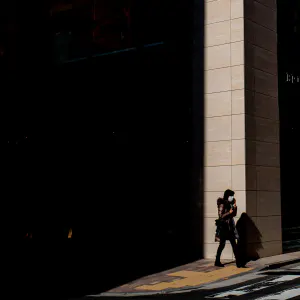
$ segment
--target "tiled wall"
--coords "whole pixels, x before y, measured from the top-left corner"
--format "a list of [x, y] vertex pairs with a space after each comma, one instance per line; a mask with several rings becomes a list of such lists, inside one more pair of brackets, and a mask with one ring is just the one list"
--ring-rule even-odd
[[[228, 188], [234, 188], [237, 192], [237, 196], [240, 200], [240, 205], [245, 207], [244, 185], [245, 177], [245, 145], [244, 114], [244, 94], [244, 37], [243, 0], [217, 0], [205, 2], [205, 9], [205, 151], [205, 189], [204, 252], [205, 257], [214, 257], [218, 245], [214, 242], [215, 220], [217, 216], [216, 199]], [[223, 257], [233, 257], [230, 247], [226, 246]]]
[[[238, 203], [238, 217], [245, 211], [252, 219], [262, 234], [263, 248], [259, 251], [262, 256], [281, 252], [280, 184], [278, 107], [277, 94], [276, 13], [276, 6], [275, 1], [267, 0], [256, 1], [252, 0], [214, 0], [205, 2], [205, 172], [204, 253], [205, 257], [214, 257], [218, 244], [214, 243], [215, 220], [217, 213], [216, 199], [228, 188], [235, 190]], [[223, 258], [232, 258], [232, 252], [228, 244], [223, 253]], [[271, 230], [270, 223], [274, 226]]]
[[277, 69], [277, 24], [276, 1], [257, 0], [259, 1], [245, 0], [245, 60], [246, 70], [245, 85], [246, 91], [245, 95], [246, 133], [246, 167], [249, 178], [246, 178], [246, 189], [251, 195], [246, 202], [246, 209], [248, 214], [253, 220], [261, 234], [262, 247], [259, 251], [260, 256], [267, 256], [282, 253], [281, 222], [280, 170], [279, 135], [279, 119]]

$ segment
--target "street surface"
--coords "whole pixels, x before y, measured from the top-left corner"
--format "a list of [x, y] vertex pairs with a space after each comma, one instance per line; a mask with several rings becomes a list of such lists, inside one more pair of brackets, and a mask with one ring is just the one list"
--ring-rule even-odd
[[204, 286], [204, 287], [194, 291], [185, 292], [143, 297], [142, 296], [128, 297], [105, 297], [97, 296], [87, 297], [87, 300], [118, 300], [126, 298], [137, 300], [145, 299], [150, 300], [157, 300], [160, 298], [168, 298], [168, 300], [187, 299], [187, 300], [214, 299], [231, 299], [236, 297], [240, 300], [249, 299], [254, 300], [277, 300], [300, 299], [300, 264], [297, 264], [270, 271], [265, 271], [248, 273], [244, 275], [240, 275], [230, 279], [215, 282]]

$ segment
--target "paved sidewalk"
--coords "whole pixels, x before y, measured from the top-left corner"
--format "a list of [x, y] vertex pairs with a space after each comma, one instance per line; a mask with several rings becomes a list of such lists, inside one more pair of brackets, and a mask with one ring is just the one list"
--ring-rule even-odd
[[237, 268], [234, 261], [222, 261], [226, 264], [224, 268], [220, 268], [214, 267], [214, 261], [209, 259], [204, 259], [182, 266], [156, 274], [141, 278], [135, 281], [113, 289], [96, 296], [131, 296], [161, 294], [171, 292], [178, 292], [199, 288], [205, 284], [227, 279], [250, 272], [256, 271], [262, 269], [278, 268], [285, 265], [297, 262], [300, 262], [300, 252], [293, 252], [293, 253], [274, 256], [260, 259], [254, 262], [250, 262], [247, 264], [247, 268]]

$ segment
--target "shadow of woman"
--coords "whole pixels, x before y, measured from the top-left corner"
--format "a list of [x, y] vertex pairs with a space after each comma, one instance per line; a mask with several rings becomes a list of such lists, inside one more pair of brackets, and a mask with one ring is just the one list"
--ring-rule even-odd
[[258, 253], [260, 249], [263, 249], [261, 238], [262, 236], [260, 232], [253, 221], [246, 213], [242, 213], [241, 217], [239, 219], [236, 224], [236, 227], [239, 235], [239, 239], [237, 249], [238, 258], [240, 265], [244, 266], [250, 261], [254, 261], [260, 258]]

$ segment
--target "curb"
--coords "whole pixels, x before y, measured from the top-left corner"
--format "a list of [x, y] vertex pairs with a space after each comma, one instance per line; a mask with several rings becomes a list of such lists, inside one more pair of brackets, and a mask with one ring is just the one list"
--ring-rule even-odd
[[265, 271], [272, 270], [283, 267], [287, 265], [293, 264], [300, 263], [300, 258], [296, 258], [294, 259], [293, 259], [285, 261], [272, 264], [268, 265], [267, 265], [261, 269], [261, 271]]
[[[85, 296], [84, 299], [88, 300], [97, 299], [103, 297], [140, 297], [144, 297], [157, 296], [169, 294], [177, 294], [186, 293], [198, 290], [204, 286], [204, 284], [193, 287], [193, 288], [189, 287], [177, 288], [166, 289], [162, 291], [148, 292], [129, 292], [131, 293], [121, 292], [118, 293], [114, 292], [106, 292], [95, 295]], [[287, 265], [293, 264], [300, 263], [300, 258], [297, 258], [289, 260], [286, 261], [278, 262], [260, 267], [255, 268], [247, 273], [247, 274], [255, 272], [259, 272], [272, 270], [283, 267]], [[238, 274], [237, 275], [233, 275], [229, 277], [231, 279], [242, 275]], [[213, 282], [217, 282], [216, 283], [221, 281], [224, 279], [220, 279]]]

